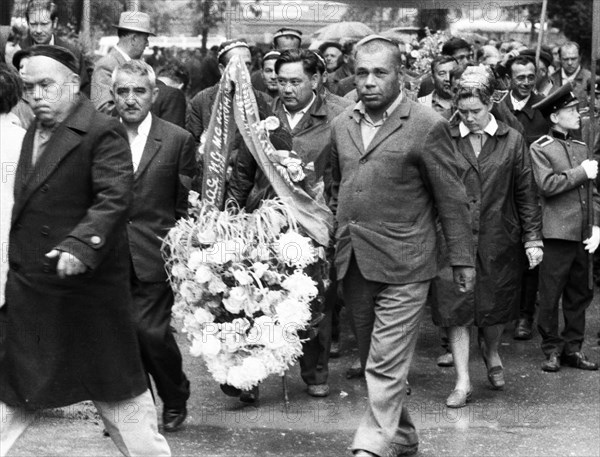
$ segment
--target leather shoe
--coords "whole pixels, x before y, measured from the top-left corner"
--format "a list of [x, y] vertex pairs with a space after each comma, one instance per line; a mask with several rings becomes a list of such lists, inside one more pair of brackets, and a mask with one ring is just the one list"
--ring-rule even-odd
[[516, 340], [530, 340], [532, 337], [532, 322], [528, 319], [523, 318], [518, 320], [517, 324], [515, 327], [513, 338]]
[[487, 373], [488, 379], [494, 389], [498, 390], [502, 390], [505, 384], [503, 367], [498, 365], [493, 367], [489, 368]]
[[541, 366], [542, 370], [546, 372], [558, 372], [560, 369], [560, 361], [558, 353], [554, 352], [552, 352], [548, 357], [548, 359], [543, 362]]
[[241, 393], [239, 398], [241, 402], [248, 403], [256, 403], [259, 399], [259, 385], [255, 386], [250, 390], [243, 390]]
[[346, 378], [349, 379], [354, 379], [364, 377], [364, 370], [363, 370], [359, 360], [357, 359], [352, 365], [351, 367], [347, 369], [346, 374]]
[[472, 394], [472, 386], [467, 392], [461, 389], [457, 389], [453, 390], [446, 400], [446, 406], [450, 408], [461, 408], [465, 406], [471, 400]]
[[319, 384], [317, 385], [309, 385], [307, 386], [307, 390], [308, 394], [314, 397], [326, 397], [330, 394], [330, 389], [328, 385], [326, 384]]
[[407, 445], [399, 443], [392, 443], [386, 456], [387, 457], [406, 457], [415, 455], [418, 451], [418, 443], [411, 445]]
[[577, 352], [569, 354], [563, 354], [562, 359], [562, 364], [584, 370], [589, 370], [593, 371], [598, 370], [598, 364], [588, 360], [584, 353], [580, 352]]
[[163, 427], [165, 432], [174, 432], [178, 430], [181, 426], [185, 420], [187, 416], [187, 410], [185, 405], [181, 408], [169, 408], [165, 407], [163, 410]]
[[436, 362], [438, 366], [443, 367], [450, 367], [454, 366], [453, 355], [451, 352], [446, 352], [437, 358]]
[[330, 358], [339, 358], [341, 354], [341, 350], [339, 341], [333, 341], [331, 342], [330, 351]]

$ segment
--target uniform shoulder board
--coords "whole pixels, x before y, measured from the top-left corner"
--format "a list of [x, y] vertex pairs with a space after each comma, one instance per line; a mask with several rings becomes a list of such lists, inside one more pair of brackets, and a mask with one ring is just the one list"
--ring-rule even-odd
[[587, 146], [585, 142], [579, 140], [573, 139], [572, 142], [575, 143], [580, 144], [586, 146]]
[[534, 144], [539, 145], [537, 146], [543, 147], [553, 142], [554, 140], [553, 138], [547, 135], [544, 135], [534, 142]]

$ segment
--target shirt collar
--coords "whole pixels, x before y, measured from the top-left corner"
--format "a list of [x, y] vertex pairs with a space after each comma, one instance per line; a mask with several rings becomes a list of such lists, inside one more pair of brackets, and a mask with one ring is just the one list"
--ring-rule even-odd
[[531, 98], [531, 94], [527, 97], [521, 100], [516, 99], [513, 94], [513, 93], [512, 89], [509, 94], [511, 99], [512, 104], [515, 111], [521, 111], [526, 105], [530, 99]]
[[283, 105], [284, 111], [287, 115], [294, 117], [298, 115], [300, 113], [302, 113], [302, 115], [306, 114], [310, 109], [314, 103], [316, 99], [316, 96], [313, 90], [313, 96], [310, 102], [302, 109], [294, 113], [290, 113], [287, 109], [284, 103]]
[[117, 45], [115, 45], [114, 48], [116, 50], [122, 55], [127, 62], [131, 61], [132, 60], [130, 56]]
[[[365, 119], [374, 124], [366, 111], [366, 108], [362, 100], [355, 105], [354, 110], [354, 118], [357, 123], [361, 123], [361, 120]], [[403, 91], [398, 96], [390, 106], [386, 110], [383, 115], [383, 119], [380, 123], [385, 122], [390, 115], [396, 110], [402, 101], [403, 97]]]
[[571, 138], [571, 137], [570, 133], [566, 133], [560, 132], [554, 129], [551, 129], [551, 133], [553, 137], [558, 139], [565, 140], [565, 141]]
[[[142, 121], [138, 127], [137, 131], [138, 135], [142, 135], [146, 137], [148, 137], [152, 122], [152, 116], [151, 112], [149, 112], [144, 120]], [[121, 123], [124, 122], [120, 118]]]
[[[498, 129], [498, 124], [494, 116], [490, 112], [490, 120], [484, 129], [483, 128], [483, 133], [486, 133], [491, 136], [495, 135]], [[459, 124], [459, 129], [461, 137], [463, 138], [472, 133], [466, 125], [461, 121]]]
[[453, 105], [452, 99], [445, 99], [441, 97], [434, 91], [432, 97], [432, 104], [436, 104], [446, 110], [452, 109]]
[[565, 81], [574, 81], [578, 75], [581, 69], [581, 66], [579, 66], [576, 70], [571, 76], [567, 76], [563, 68], [561, 68], [561, 72], [562, 80]]

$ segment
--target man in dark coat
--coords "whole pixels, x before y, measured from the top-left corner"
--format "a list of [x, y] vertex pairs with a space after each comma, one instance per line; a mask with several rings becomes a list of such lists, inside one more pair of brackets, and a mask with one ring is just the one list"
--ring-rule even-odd
[[[0, 407], [13, 411], [2, 425], [0, 449], [6, 453], [33, 417], [31, 410], [64, 406], [86, 400], [94, 402], [112, 439], [124, 455], [170, 455], [169, 445], [157, 431], [156, 414], [139, 353], [130, 292], [126, 226], [133, 180], [130, 154], [124, 129], [116, 122], [97, 112], [86, 98], [79, 96], [76, 57], [65, 48], [39, 45], [31, 49], [23, 70], [24, 87], [37, 120], [29, 129], [24, 140], [17, 171], [9, 244], [9, 271], [6, 289], [6, 305], [0, 310], [0, 319], [5, 337], [0, 344]], [[135, 421], [119, 421], [117, 411], [127, 411], [130, 404], [136, 404]], [[71, 91], [51, 89], [70, 86]]]
[[171, 310], [175, 299], [167, 277], [164, 260], [161, 254], [162, 240], [178, 219], [187, 215], [187, 196], [195, 171], [195, 145], [192, 136], [185, 130], [151, 115], [150, 110], [158, 95], [155, 75], [151, 67], [141, 60], [133, 60], [118, 67], [113, 79], [113, 94], [115, 106], [129, 137], [134, 171], [134, 197], [128, 223], [128, 233], [131, 263], [131, 284], [143, 362], [148, 373], [153, 377], [159, 395], [163, 402], [163, 426], [165, 431], [175, 431], [181, 426], [187, 414], [186, 403], [190, 394], [189, 383], [182, 369], [182, 358], [171, 329]]
[[74, 54], [78, 61], [78, 74], [80, 78], [80, 92], [89, 97], [90, 93], [90, 78], [91, 68], [89, 68], [88, 61], [78, 48], [71, 43], [55, 35], [58, 22], [58, 13], [56, 4], [50, 0], [29, 0], [25, 12], [25, 17], [27, 21], [29, 29], [29, 33], [19, 44], [21, 49], [26, 50], [36, 45], [54, 45], [66, 48]]
[[[516, 117], [523, 127], [525, 140], [527, 148], [550, 130], [550, 125], [539, 109], [533, 109], [534, 105], [541, 101], [544, 97], [534, 92], [536, 77], [536, 66], [532, 57], [527, 54], [521, 54], [507, 62], [507, 74], [510, 79], [510, 90], [501, 103]], [[523, 269], [519, 319], [516, 323], [513, 336], [516, 340], [528, 340], [532, 338], [532, 330], [536, 306], [538, 286], [539, 267], [531, 269], [527, 268]]]
[[436, 274], [436, 217], [440, 220], [449, 248], [449, 255], [455, 281], [463, 292], [472, 290], [475, 275], [469, 211], [465, 189], [457, 174], [448, 123], [433, 111], [407, 99], [401, 89], [401, 56], [397, 44], [386, 38], [371, 35], [356, 45], [356, 80], [360, 101], [335, 119], [332, 128], [332, 208], [336, 213], [336, 263], [338, 278], [342, 282], [344, 299], [356, 332], [360, 358], [365, 370], [369, 400], [367, 410], [356, 433], [352, 448], [356, 456], [414, 455], [419, 447], [417, 434], [404, 403], [406, 381], [431, 280]]
[[579, 102], [579, 109], [584, 108], [588, 106], [589, 102], [589, 97], [587, 94], [588, 80], [593, 79], [590, 70], [581, 67], [581, 58], [579, 45], [575, 42], [569, 41], [562, 45], [559, 52], [561, 66], [551, 77], [555, 90], [561, 87], [568, 82], [571, 83], [573, 91]]

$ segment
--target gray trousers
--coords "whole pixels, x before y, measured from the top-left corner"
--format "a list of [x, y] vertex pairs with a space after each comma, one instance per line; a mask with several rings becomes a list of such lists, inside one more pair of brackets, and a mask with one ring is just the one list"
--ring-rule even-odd
[[406, 382], [418, 335], [419, 326], [425, 307], [430, 281], [418, 283], [398, 285], [384, 284], [366, 280], [361, 273], [353, 256], [348, 272], [343, 279], [343, 294], [356, 334], [361, 362], [365, 368], [368, 396], [368, 407], [355, 435], [352, 450], [364, 450], [380, 455], [386, 455], [391, 445], [395, 443], [410, 445], [418, 443], [416, 429], [404, 404], [406, 393]]
[[[146, 390], [143, 394], [132, 399], [120, 402], [105, 402], [93, 401], [103, 420], [105, 427], [113, 441], [122, 454], [128, 457], [166, 457], [171, 456], [170, 448], [166, 440], [158, 431], [156, 408], [149, 390]], [[0, 457], [6, 456], [12, 446], [34, 420], [37, 412], [23, 409], [10, 407], [0, 401]]]

